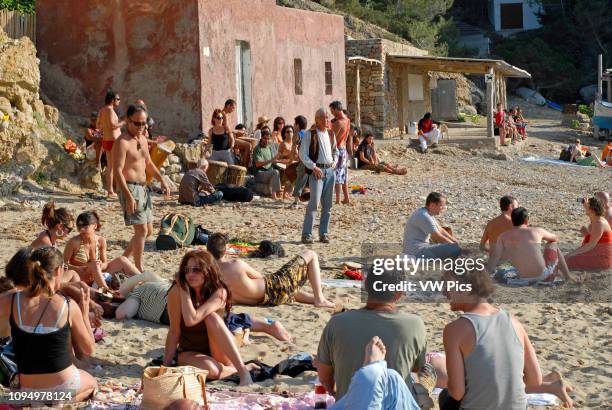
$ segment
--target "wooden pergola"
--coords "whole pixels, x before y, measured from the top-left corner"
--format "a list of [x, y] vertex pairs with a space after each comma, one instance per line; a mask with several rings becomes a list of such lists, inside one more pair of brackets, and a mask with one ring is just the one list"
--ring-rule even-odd
[[506, 78], [531, 78], [531, 75], [526, 71], [516, 67], [502, 60], [424, 56], [388, 55], [386, 61], [397, 63], [406, 64], [424, 71], [446, 72], [466, 74], [481, 74], [485, 76], [486, 88], [487, 114], [487, 137], [494, 138], [494, 126], [493, 109], [496, 102], [501, 102], [506, 106]]

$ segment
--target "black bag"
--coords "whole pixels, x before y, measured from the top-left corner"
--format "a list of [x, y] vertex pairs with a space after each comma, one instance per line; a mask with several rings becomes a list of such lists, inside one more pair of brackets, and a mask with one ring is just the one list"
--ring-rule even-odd
[[13, 350], [13, 344], [11, 336], [1, 339], [0, 342], [0, 383], [6, 387], [10, 387], [15, 377], [18, 373], [18, 369], [16, 364], [14, 361], [15, 358]]
[[206, 245], [208, 241], [209, 236], [214, 232], [212, 232], [202, 227], [202, 225], [198, 225], [195, 229], [196, 230], [194, 239], [192, 243], [194, 245]]
[[156, 241], [156, 249], [161, 250], [173, 250], [191, 245], [195, 235], [195, 227], [191, 218], [191, 217], [180, 214], [169, 213], [163, 216], [160, 225], [160, 231]]
[[267, 240], [265, 240], [260, 242], [258, 250], [254, 251], [250, 254], [251, 257], [266, 258], [274, 255], [278, 257], [285, 257], [285, 251], [281, 244]]
[[223, 200], [231, 202], [251, 202], [253, 199], [253, 192], [251, 189], [244, 187], [228, 186], [230, 185], [221, 184], [214, 187], [223, 193]]
[[559, 160], [569, 162], [571, 158], [571, 146], [569, 146], [562, 150], [560, 156], [559, 155]]

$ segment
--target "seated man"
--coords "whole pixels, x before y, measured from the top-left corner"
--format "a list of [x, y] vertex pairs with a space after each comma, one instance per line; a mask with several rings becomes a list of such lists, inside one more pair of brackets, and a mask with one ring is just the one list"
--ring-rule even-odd
[[[318, 257], [313, 251], [307, 250], [294, 257], [276, 272], [269, 275], [261, 274], [244, 261], [239, 259], [226, 259], [225, 255], [227, 239], [223, 234], [215, 233], [208, 238], [207, 249], [217, 261], [221, 274], [221, 278], [230, 289], [233, 303], [238, 303], [248, 305], [262, 305], [275, 306], [295, 301], [314, 305], [318, 307], [333, 308], [335, 305], [323, 296]], [[300, 290], [307, 280], [310, 282], [314, 295]]]
[[261, 138], [253, 154], [254, 172], [256, 187], [256, 191], [264, 195], [270, 195], [274, 199], [283, 199], [280, 195], [281, 187], [280, 174], [278, 170], [273, 168], [273, 164], [277, 163], [277, 156], [278, 154], [270, 142], [271, 138], [271, 134], [269, 128], [263, 128], [261, 132]]
[[183, 204], [187, 204], [195, 206], [201, 206], [219, 201], [223, 198], [223, 192], [215, 190], [215, 188], [210, 182], [207, 176], [206, 171], [209, 165], [207, 160], [203, 158], [198, 161], [198, 167], [186, 172], [181, 180], [179, 188], [179, 203]]
[[[522, 207], [512, 210], [511, 217], [513, 228], [503, 233], [499, 236], [494, 250], [488, 262], [487, 268], [490, 274], [496, 273], [497, 264], [502, 259], [510, 262], [513, 267], [499, 271], [496, 275], [504, 275], [503, 281], [518, 284], [532, 284], [542, 281], [553, 280], [559, 271], [565, 280], [575, 281], [569, 271], [564, 257], [557, 245], [557, 236], [541, 228], [528, 226], [529, 218], [528, 211]], [[541, 247], [542, 241], [547, 242], [542, 253]], [[519, 281], [514, 280], [513, 275], [518, 276]]]
[[352, 377], [363, 365], [363, 348], [374, 336], [378, 336], [386, 348], [387, 356], [387, 367], [396, 371], [405, 382], [411, 392], [415, 392], [411, 372], [418, 372], [426, 365], [427, 339], [424, 323], [419, 316], [401, 311], [396, 306], [403, 292], [388, 291], [389, 285], [397, 284], [405, 278], [397, 272], [383, 272], [382, 275], [367, 274], [365, 282], [367, 301], [363, 308], [338, 313], [332, 316], [323, 331], [319, 342], [316, 363], [318, 377], [328, 393], [334, 395], [337, 401], [347, 394]]
[[493, 253], [497, 240], [500, 234], [513, 228], [511, 217], [512, 210], [518, 207], [518, 201], [511, 196], [508, 195], [501, 198], [499, 202], [501, 211], [501, 214], [488, 222], [483, 233], [480, 244], [480, 249], [491, 254]]
[[431, 144], [432, 149], [436, 147], [440, 138], [441, 133], [437, 125], [433, 122], [431, 113], [427, 112], [424, 116], [418, 123], [418, 136], [420, 143], [421, 153], [427, 153], [428, 143]]
[[[420, 208], [413, 212], [406, 222], [403, 239], [403, 249], [405, 254], [417, 257], [430, 258], [450, 258], [459, 256], [461, 249], [456, 238], [446, 230], [441, 227], [434, 217], [443, 213], [446, 209], [446, 199], [444, 195], [436, 192], [432, 192], [427, 196], [425, 207]], [[430, 239], [436, 242], [436, 244], [430, 243]]]

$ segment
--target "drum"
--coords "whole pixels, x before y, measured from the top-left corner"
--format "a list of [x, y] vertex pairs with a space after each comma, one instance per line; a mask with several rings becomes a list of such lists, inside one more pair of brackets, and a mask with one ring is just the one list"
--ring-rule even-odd
[[228, 163], [219, 161], [214, 161], [208, 160], [209, 166], [206, 172], [210, 182], [213, 185], [222, 184], [226, 182], [228, 167]]
[[[167, 140], [163, 142], [153, 145], [150, 154], [151, 159], [158, 170], [161, 167], [169, 155], [174, 151], [176, 145], [172, 140]], [[153, 179], [153, 174], [146, 170], [146, 181], [148, 185]]]
[[245, 185], [246, 181], [247, 168], [241, 166], [235, 165], [230, 165], [228, 169], [226, 183], [230, 185], [235, 185], [241, 187]]
[[285, 178], [291, 183], [294, 183], [297, 179], [297, 168], [299, 164], [299, 162], [295, 162], [293, 163], [288, 165], [285, 170], [284, 173]]
[[251, 149], [254, 150], [258, 143], [258, 140], [255, 138], [246, 137], [242, 137], [239, 139], [249, 142], [251, 145]]

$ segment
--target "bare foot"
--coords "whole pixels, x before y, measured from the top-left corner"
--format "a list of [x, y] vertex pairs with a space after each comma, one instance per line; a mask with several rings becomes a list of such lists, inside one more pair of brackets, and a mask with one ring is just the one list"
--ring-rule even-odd
[[272, 325], [271, 324], [270, 334], [278, 340], [280, 341], [287, 342], [291, 341], [291, 336], [289, 333], [279, 321], [274, 321]]
[[334, 308], [335, 308], [335, 304], [332, 302], [327, 300], [327, 299], [324, 298], [319, 301], [315, 301], [314, 304], [315, 307]]
[[245, 367], [243, 371], [239, 372], [240, 380], [239, 386], [246, 386], [254, 383], [253, 382], [253, 381], [250, 374], [248, 369]]
[[343, 200], [342, 203], [344, 205], [348, 205], [350, 204], [350, 200], [347, 198]]
[[542, 377], [543, 382], [551, 383], [559, 381], [562, 378], [560, 373], [558, 371], [554, 370]]
[[386, 348], [382, 341], [378, 336], [374, 336], [366, 346], [365, 351], [364, 363], [362, 364], [365, 366], [371, 363], [385, 359]]
[[558, 381], [551, 384], [552, 389], [553, 387], [553, 392], [558, 398], [562, 400], [564, 407], [569, 408], [573, 407], [573, 402], [568, 393], [572, 391], [571, 387], [562, 379]]

